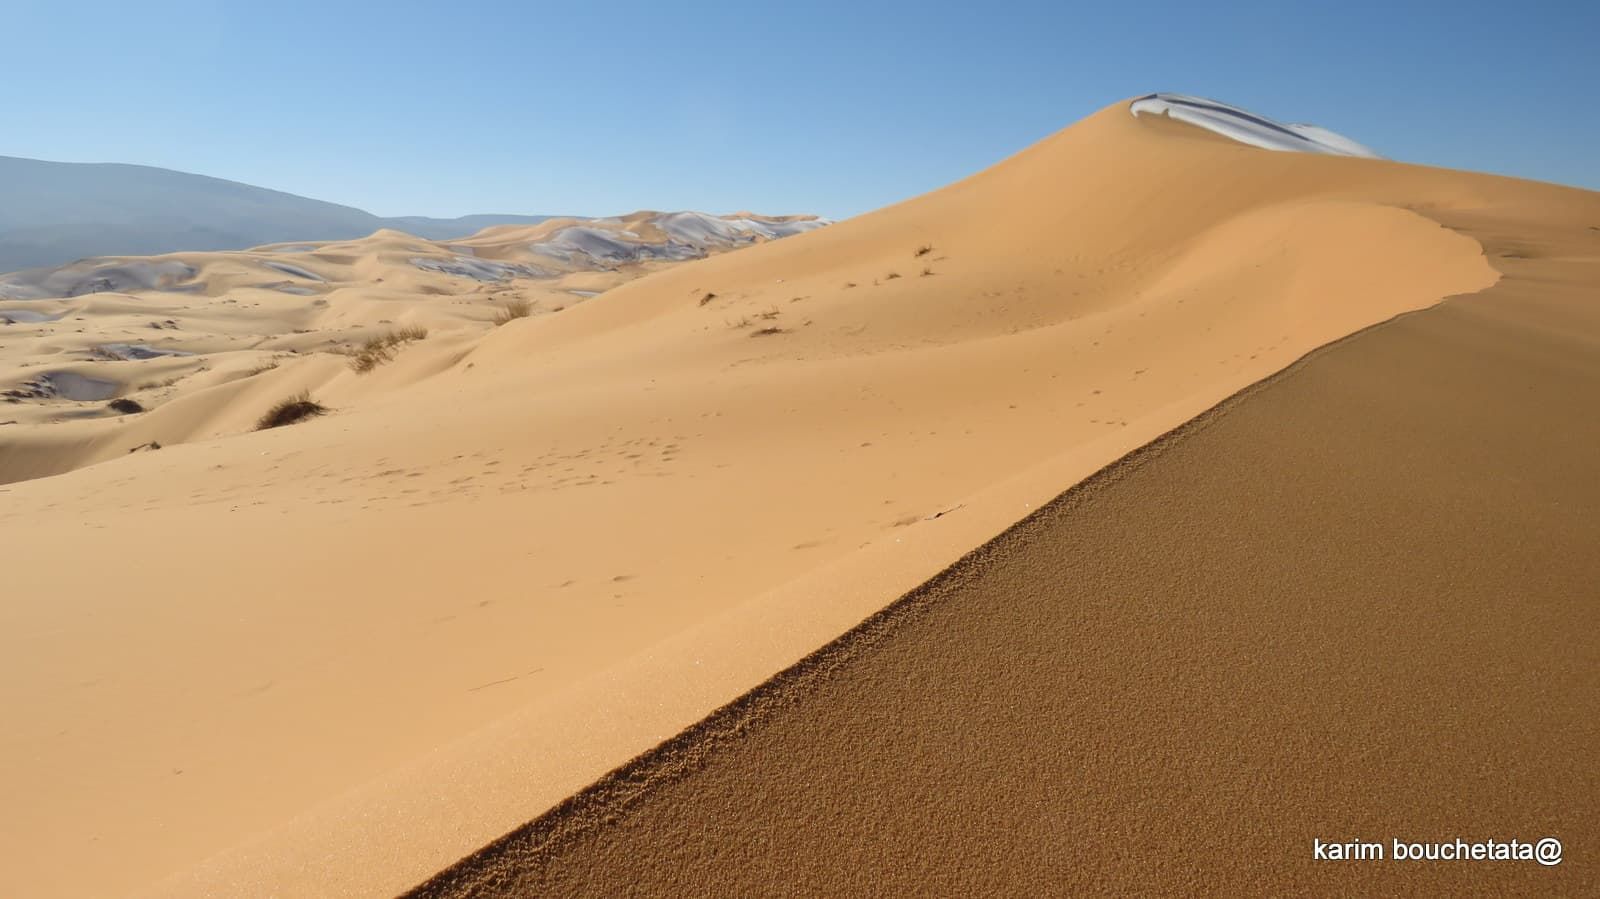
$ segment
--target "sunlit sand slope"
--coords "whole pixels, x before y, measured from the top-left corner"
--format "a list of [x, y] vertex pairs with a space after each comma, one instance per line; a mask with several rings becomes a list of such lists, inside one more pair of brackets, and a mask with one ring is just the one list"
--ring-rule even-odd
[[[1358, 333], [1102, 472], [823, 651], [544, 817], [427, 884], [422, 896], [1047, 895], [1592, 895], [1600, 885], [1600, 869], [1586, 849], [1600, 840], [1600, 818], [1590, 786], [1600, 762], [1600, 603], [1600, 469], [1592, 449], [1600, 439], [1600, 231], [1469, 211], [1435, 212], [1441, 221], [1482, 238], [1506, 278], [1491, 289]], [[1394, 842], [1432, 859], [1461, 842], [1512, 860], [1396, 860]], [[1356, 841], [1380, 847], [1378, 860], [1318, 860], [1319, 841], [1325, 857]], [[1519, 856], [1549, 837], [1564, 844], [1559, 855]]]

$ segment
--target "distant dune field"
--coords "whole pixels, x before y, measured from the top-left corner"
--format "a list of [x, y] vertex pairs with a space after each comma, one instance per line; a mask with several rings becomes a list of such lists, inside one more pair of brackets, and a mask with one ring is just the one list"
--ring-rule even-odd
[[[405, 387], [447, 365], [495, 326], [508, 320], [554, 313], [672, 264], [825, 225], [814, 217], [712, 216], [694, 212], [642, 213], [611, 219], [552, 219], [533, 226], [499, 225], [451, 242], [434, 242], [386, 229], [356, 241], [277, 244], [239, 252], [89, 259], [62, 266], [0, 275], [0, 320], [9, 339], [0, 350], [0, 422], [18, 427], [0, 433], [0, 483], [57, 474], [156, 444], [162, 446], [247, 432], [276, 398], [309, 389], [342, 406]], [[400, 352], [425, 339], [431, 352]]]
[[[457, 288], [474, 266], [564, 266], [560, 253], [605, 256], [607, 241], [578, 229], [536, 257], [521, 250], [575, 221], [420, 248], [397, 234], [283, 253], [280, 268], [263, 252], [171, 261], [198, 270], [206, 298], [167, 290], [0, 304], [64, 317], [7, 326], [31, 339], [30, 358], [91, 343], [171, 348], [145, 318], [204, 321], [203, 354], [258, 341], [260, 361], [238, 353], [131, 418], [55, 419], [70, 397], [4, 405], [29, 419], [0, 427], [0, 523], [10, 557], [0, 664], [12, 738], [0, 743], [0, 792], [8, 801], [0, 891], [39, 896], [148, 890], [152, 895], [397, 893], [526, 823], [832, 640], [1098, 470], [1328, 344], [1401, 315], [1494, 287], [1506, 271], [1483, 247], [1512, 245], [1521, 257], [1587, 260], [1600, 202], [1595, 193], [1332, 153], [1274, 152], [1120, 102], [973, 177], [878, 212], [695, 261], [647, 260], [634, 280], [589, 272]], [[978, 749], [1040, 735], [1024, 706], [951, 707], [938, 731], [894, 724], [900, 694], [872, 687], [849, 701], [862, 715], [827, 784], [775, 775], [772, 793], [738, 780], [778, 752], [823, 748], [808, 728], [838, 711], [825, 694], [794, 695], [745, 739], [685, 746], [697, 773], [645, 791], [602, 839], [584, 818], [545, 855], [511, 857], [513, 876], [574, 885], [626, 844], [642, 890], [666, 893], [686, 875], [654, 822], [681, 784], [732, 785], [683, 804], [684, 821], [704, 823], [723, 798], [745, 806], [727, 833], [770, 837], [803, 822], [819, 885], [848, 857], [823, 838], [831, 813], [848, 834], [861, 807], [807, 805], [808, 797], [905, 761], [907, 791], [880, 798], [937, 804], [914, 779]], [[842, 678], [954, 700], [939, 680], [954, 671], [989, 679], [979, 696], [1005, 697], [1004, 679], [1057, 673], [1038, 705], [1108, 683], [1120, 650], [1202, 648], [1234, 611], [1204, 606], [1115, 606], [1104, 630], [1081, 631], [1050, 617], [1056, 602], [1113, 601], [1059, 591], [1070, 555], [1026, 556], [1023, 606], [1005, 589], [977, 595], [999, 641], [1026, 631], [1036, 642], [979, 646], [992, 665], [945, 669], [950, 632], [929, 636], [928, 668], [888, 668], [869, 651]], [[1100, 755], [1085, 764], [1124, 777], [1079, 790], [1070, 827], [1157, 820], [1118, 803], [1139, 785], [1186, 784], [1187, 740], [1228, 709], [1173, 697], [1173, 670], [1130, 663], [1153, 689], [1147, 708], [1185, 714], [1141, 732], [1164, 751], [1121, 769]], [[1127, 530], [1122, 561], [1187, 590], [1198, 539], [1226, 540], [1225, 523], [1258, 533], [1269, 507], [1330, 516], [1332, 543], [1367, 526], [1327, 504], [1309, 489], [1230, 507], [1223, 487], [1196, 482], [1214, 516], [1148, 520], [1193, 532]], [[1323, 645], [1296, 630], [1281, 641], [1197, 666], [1195, 684], [1254, 688], [1235, 736], [1260, 743], [1286, 694], [1228, 661]], [[196, 361], [159, 355], [60, 369], [123, 390]], [[406, 326], [428, 329], [367, 372], [339, 353]], [[305, 390], [328, 411], [287, 427], [251, 431], [265, 410]], [[960, 783], [1038, 789], [1002, 751]], [[1075, 747], [1116, 744], [1110, 731], [1041, 749], [1041, 772], [1056, 774]], [[1198, 475], [1250, 481], [1253, 457], [1220, 451]], [[513, 299], [559, 313], [488, 322]], [[1271, 640], [1282, 620], [1267, 608], [1238, 619]], [[1565, 708], [1593, 700], [1592, 685], [1572, 684], [1553, 701]], [[1228, 576], [1257, 587], [1268, 574], [1232, 559]], [[115, 328], [77, 335], [84, 303]], [[1060, 646], [1094, 649], [1099, 667], [1076, 667]], [[1254, 490], [1292, 489], [1292, 476], [1265, 472]], [[99, 393], [105, 388], [69, 379], [40, 391]], [[690, 218], [649, 228], [747, 228]], [[1182, 811], [1203, 805], [1204, 789], [1168, 797]], [[1274, 767], [1301, 756], [1269, 743], [1261, 751]], [[1314, 453], [1310, 436], [1254, 430]], [[1110, 727], [1117, 718], [1082, 708], [1084, 728]], [[1415, 487], [1411, 457], [1384, 476]], [[1554, 764], [1582, 762], [1583, 749], [1555, 749]], [[1577, 621], [1564, 605], [1536, 630]], [[996, 865], [1004, 841], [973, 842]], [[1175, 502], [1157, 484], [1139, 502]], [[1288, 565], [1292, 547], [1260, 564]], [[1405, 722], [1444, 722], [1409, 709]]]

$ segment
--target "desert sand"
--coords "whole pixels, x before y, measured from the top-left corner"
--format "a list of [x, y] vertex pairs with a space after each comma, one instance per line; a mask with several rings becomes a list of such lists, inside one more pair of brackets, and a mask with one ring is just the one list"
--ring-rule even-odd
[[[427, 315], [489, 318], [493, 294], [448, 313], [409, 297], [401, 307], [430, 333], [365, 375], [334, 353], [320, 353], [186, 394], [129, 422], [29, 422], [22, 437], [0, 432], [0, 524], [9, 556], [0, 656], [9, 730], [0, 752], [0, 796], [8, 805], [0, 890], [35, 895], [383, 894], [403, 890], [517, 827], [812, 652], [1097, 470], [1332, 341], [1500, 280], [1477, 235], [1502, 224], [1544, 253], [1529, 223], [1581, 238], [1600, 218], [1593, 193], [1368, 159], [1264, 151], [1117, 104], [980, 174], [929, 195], [824, 228], [656, 271], [564, 309], [497, 327], [451, 328]], [[294, 427], [248, 432], [266, 406], [305, 389], [333, 411]], [[1115, 628], [1095, 633], [1097, 650], [1121, 658]], [[1117, 547], [1154, 548], [1154, 535], [1128, 532]], [[646, 838], [640, 865], [662, 855]], [[172, 366], [168, 356], [121, 365]], [[1232, 522], [1251, 506], [1222, 505]], [[70, 446], [71, 472], [53, 463]]]
[[[800, 664], [417, 890], [416, 896], [1051, 895], [1590, 895], [1600, 888], [1600, 868], [1586, 852], [1600, 837], [1593, 778], [1600, 767], [1600, 604], [1600, 482], [1594, 477], [1600, 388], [1600, 231], [1474, 214], [1435, 213], [1483, 242], [1506, 277], [1491, 289], [1377, 326], [1321, 351], [1106, 468]], [[1562, 863], [1393, 861], [1392, 842], [1534, 842], [1550, 835], [1566, 844]], [[1375, 842], [1391, 853], [1381, 862], [1315, 860], [1314, 840]]]

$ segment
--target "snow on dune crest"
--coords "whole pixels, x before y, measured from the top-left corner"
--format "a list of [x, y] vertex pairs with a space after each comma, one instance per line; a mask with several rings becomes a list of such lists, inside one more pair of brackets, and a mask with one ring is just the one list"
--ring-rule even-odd
[[180, 261], [155, 259], [114, 259], [90, 259], [51, 269], [34, 269], [13, 273], [0, 280], [0, 299], [27, 300], [63, 297], [73, 297], [102, 292], [124, 292], [136, 290], [162, 290], [176, 292], [192, 292], [200, 286], [188, 282], [199, 274], [195, 267]]
[[1215, 100], [1178, 94], [1156, 93], [1134, 100], [1130, 105], [1130, 113], [1136, 116], [1143, 114], [1162, 115], [1200, 127], [1245, 144], [1266, 149], [1374, 158], [1381, 158], [1374, 150], [1335, 132], [1313, 125], [1283, 123]]
[[412, 265], [426, 271], [468, 278], [482, 282], [495, 282], [516, 277], [530, 277], [534, 278], [553, 277], [556, 273], [532, 266], [486, 260], [459, 254], [450, 259], [442, 259], [427, 257], [414, 257], [410, 260]]
[[[818, 218], [771, 219], [749, 216], [718, 216], [696, 212], [673, 212], [629, 216], [626, 222], [621, 219], [599, 219], [567, 227], [527, 246], [529, 251], [570, 264], [608, 266], [656, 260], [684, 260], [704, 257], [714, 251], [725, 250], [763, 240], [775, 240], [825, 226], [829, 220]], [[623, 228], [624, 224], [653, 226], [661, 237], [644, 238], [636, 231]]]
[[778, 221], [763, 220], [747, 217], [734, 217], [724, 218], [697, 212], [678, 212], [659, 216], [654, 222], [660, 229], [675, 238], [696, 246], [705, 246], [723, 242], [747, 240], [756, 235], [769, 240], [790, 236], [825, 225], [828, 221], [821, 219], [809, 219]]

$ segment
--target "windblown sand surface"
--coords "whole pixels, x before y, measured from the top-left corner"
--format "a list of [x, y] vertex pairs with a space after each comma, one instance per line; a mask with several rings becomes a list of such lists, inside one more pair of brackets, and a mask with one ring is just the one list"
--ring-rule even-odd
[[[0, 680], [10, 730], [0, 748], [0, 798], [6, 805], [0, 891], [42, 896], [146, 890], [158, 894], [374, 894], [403, 890], [534, 816], [832, 639], [1075, 482], [1314, 349], [1372, 324], [1496, 282], [1478, 242], [1434, 220], [1474, 215], [1577, 233], [1600, 219], [1593, 194], [1365, 159], [1311, 157], [1246, 148], [1171, 121], [1131, 117], [1121, 103], [977, 176], [920, 199], [816, 231], [657, 272], [550, 316], [408, 344], [393, 362], [361, 376], [335, 355], [256, 376], [265, 386], [192, 394], [183, 418], [212, 423], [191, 442], [0, 488], [0, 527], [10, 559], [0, 630]], [[287, 429], [240, 434], [273, 400], [308, 386], [334, 413]], [[1154, 613], [1143, 630], [1097, 632], [1095, 650], [1119, 659], [1168, 625]], [[24, 445], [0, 442], [0, 468], [42, 466]], [[1162, 534], [1132, 530], [1106, 552], [1144, 553]], [[950, 720], [943, 727], [981, 746], [992, 731]], [[1121, 661], [1153, 688], [1172, 672]], [[1058, 760], [1078, 744], [1039, 747], [1041, 760]], [[1225, 506], [1242, 528], [1252, 503]], [[1041, 641], [1064, 633], [1041, 620]]]
[[[1600, 438], [1600, 232], [1504, 230], [1475, 216], [1443, 217], [1484, 237], [1508, 276], [1494, 288], [1360, 333], [1099, 473], [848, 635], [685, 734], [430, 883], [420, 895], [1079, 895], [1096, 892], [1235, 895], [1376, 894], [1592, 895], [1600, 886], [1600, 811], [1594, 801], [1600, 758], [1600, 484], [1593, 450]], [[1312, 841], [1535, 841], [1551, 835], [1566, 843], [1565, 862], [1314, 862]]]

